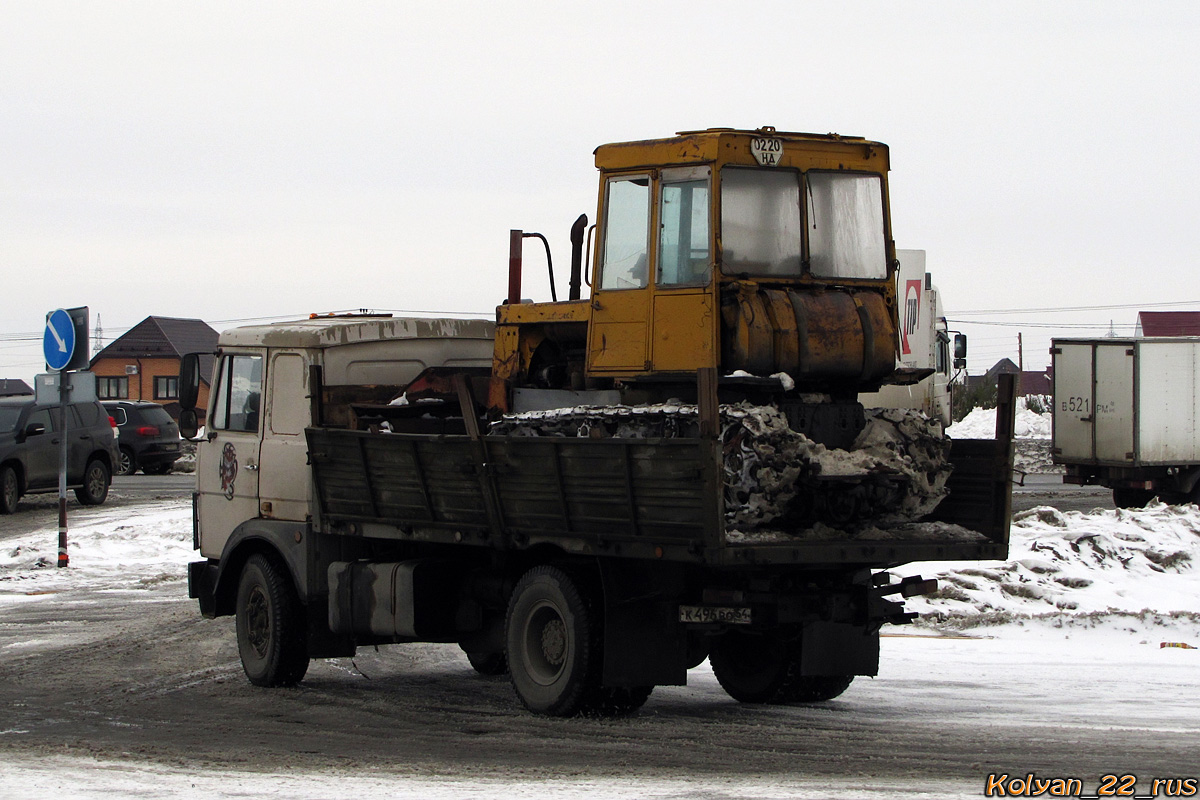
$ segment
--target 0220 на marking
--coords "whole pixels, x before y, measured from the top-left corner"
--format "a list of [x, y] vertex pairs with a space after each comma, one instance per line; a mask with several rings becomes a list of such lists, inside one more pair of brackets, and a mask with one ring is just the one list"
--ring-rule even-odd
[[1163, 797], [1194, 797], [1200, 795], [1200, 781], [1196, 778], [1158, 778], [1148, 781], [1150, 792], [1143, 794], [1137, 794], [1138, 777], [1133, 774], [1118, 775], [1108, 774], [1101, 777], [1094, 793], [1083, 794], [1084, 781], [1079, 778], [1040, 778], [1031, 772], [1023, 776], [1011, 776], [1007, 773], [990, 773], [985, 782], [984, 797], [1074, 797], [1083, 800], [1097, 800], [1104, 797], [1129, 797], [1138, 800]]

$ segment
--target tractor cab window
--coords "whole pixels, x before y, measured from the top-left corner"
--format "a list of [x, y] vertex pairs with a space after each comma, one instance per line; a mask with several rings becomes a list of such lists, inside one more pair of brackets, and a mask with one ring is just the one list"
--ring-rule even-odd
[[661, 286], [702, 285], [707, 284], [711, 261], [709, 240], [709, 168], [664, 169], [661, 185], [660, 228], [657, 274], [657, 283]]
[[216, 396], [212, 417], [212, 427], [216, 429], [249, 432], [258, 432], [260, 401], [262, 390], [262, 357], [257, 355], [227, 355], [222, 358], [217, 380]]
[[810, 269], [814, 276], [828, 278], [853, 278], [882, 279], [887, 277], [887, 266], [881, 178], [875, 175], [822, 172], [809, 172], [807, 176], [807, 217]]
[[641, 288], [648, 286], [649, 265], [650, 197], [650, 178], [644, 175], [613, 178], [607, 182], [606, 191], [603, 250], [600, 273], [599, 288], [603, 290]]
[[801, 271], [802, 253], [800, 190], [800, 174], [791, 170], [726, 167], [721, 174], [721, 233], [724, 273], [771, 277], [798, 277]]

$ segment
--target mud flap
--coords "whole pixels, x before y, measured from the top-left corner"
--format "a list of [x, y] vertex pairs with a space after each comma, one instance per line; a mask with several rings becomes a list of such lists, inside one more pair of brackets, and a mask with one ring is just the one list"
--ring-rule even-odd
[[601, 564], [604, 605], [604, 628], [602, 681], [605, 686], [626, 687], [686, 684], [687, 662], [687, 642], [685, 630], [678, 622], [678, 599], [684, 591], [683, 569], [667, 564], [644, 564], [612, 561]]
[[856, 625], [823, 621], [818, 621], [804, 625], [801, 642], [801, 674], [807, 676], [877, 675], [879, 659], [879, 633]]

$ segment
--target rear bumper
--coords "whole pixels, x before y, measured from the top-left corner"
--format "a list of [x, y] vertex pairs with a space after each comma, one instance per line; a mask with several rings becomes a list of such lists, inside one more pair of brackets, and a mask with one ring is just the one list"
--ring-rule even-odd
[[182, 452], [178, 445], [173, 446], [167, 445], [152, 445], [135, 454], [138, 465], [171, 465], [181, 457]]

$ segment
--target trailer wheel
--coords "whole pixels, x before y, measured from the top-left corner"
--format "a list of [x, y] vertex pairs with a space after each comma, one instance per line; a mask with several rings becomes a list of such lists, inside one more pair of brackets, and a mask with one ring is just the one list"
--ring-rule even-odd
[[465, 653], [471, 666], [477, 673], [487, 676], [497, 676], [505, 674], [509, 671], [507, 658], [503, 652], [468, 652]]
[[267, 687], [290, 686], [299, 682], [307, 672], [308, 664], [304, 611], [285, 569], [263, 554], [254, 554], [247, 562], [241, 573], [236, 602], [236, 621], [238, 648], [245, 673], [252, 684]]
[[531, 712], [555, 716], [570, 716], [585, 710], [584, 702], [598, 685], [599, 661], [592, 615], [581, 589], [568, 574], [554, 567], [542, 566], [529, 570], [515, 587], [509, 605], [506, 624], [506, 648], [511, 680], [519, 699]]
[[1153, 491], [1120, 487], [1114, 487], [1112, 490], [1114, 505], [1119, 508], [1125, 508], [1130, 509], [1139, 508], [1143, 508], [1152, 500], [1155, 495]]

